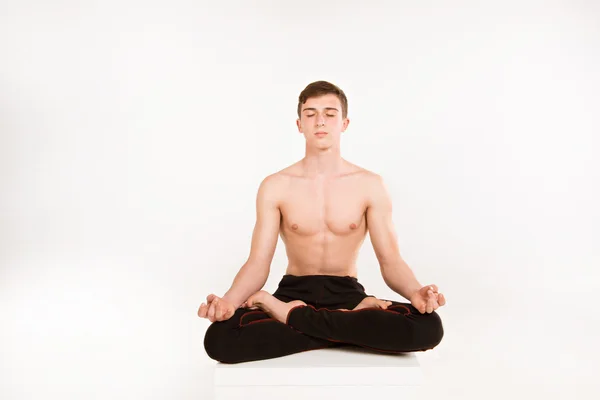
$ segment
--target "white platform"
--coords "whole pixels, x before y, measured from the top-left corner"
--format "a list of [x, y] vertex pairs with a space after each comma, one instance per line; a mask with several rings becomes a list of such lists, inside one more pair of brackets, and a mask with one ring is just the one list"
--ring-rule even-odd
[[233, 399], [283, 399], [290, 400], [317, 396], [313, 399], [326, 398], [353, 398], [365, 396], [393, 396], [402, 395], [404, 400], [415, 398], [424, 379], [417, 357], [411, 353], [394, 355], [369, 352], [363, 349], [345, 348], [314, 350], [274, 359], [236, 364], [225, 364], [217, 363], [215, 367], [214, 390], [216, 400]]

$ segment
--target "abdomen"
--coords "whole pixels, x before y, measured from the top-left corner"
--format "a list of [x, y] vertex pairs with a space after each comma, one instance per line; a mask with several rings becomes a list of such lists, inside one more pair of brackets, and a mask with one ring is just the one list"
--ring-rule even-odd
[[310, 236], [288, 235], [281, 237], [285, 245], [288, 259], [288, 268], [287, 273], [294, 275], [326, 274], [335, 275], [355, 275], [357, 257], [365, 236], [365, 232], [354, 232], [348, 235], [340, 236], [328, 231], [324, 231]]

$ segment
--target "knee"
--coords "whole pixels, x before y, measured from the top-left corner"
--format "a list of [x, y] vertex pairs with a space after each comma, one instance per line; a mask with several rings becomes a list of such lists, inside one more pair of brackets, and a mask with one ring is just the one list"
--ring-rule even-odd
[[424, 317], [423, 325], [423, 329], [421, 333], [423, 340], [422, 345], [425, 350], [432, 349], [438, 345], [441, 342], [444, 335], [444, 331], [442, 321], [438, 313], [434, 312], [427, 314], [425, 319]]
[[228, 362], [227, 342], [227, 336], [223, 329], [223, 324], [214, 321], [208, 328], [204, 337], [204, 347], [207, 354], [211, 359], [221, 362]]

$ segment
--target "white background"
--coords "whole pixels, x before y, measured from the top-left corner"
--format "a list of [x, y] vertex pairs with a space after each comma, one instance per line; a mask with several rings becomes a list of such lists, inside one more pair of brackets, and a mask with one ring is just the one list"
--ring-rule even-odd
[[[600, 235], [598, 136], [600, 129], [600, 3], [592, 1], [432, 2], [282, 1], [0, 1], [0, 397], [4, 399], [199, 399], [211, 395], [213, 361], [205, 355], [201, 340], [210, 322], [196, 317], [197, 307], [209, 293], [223, 294], [248, 255], [256, 191], [262, 178], [304, 157], [304, 140], [295, 127], [297, 96], [309, 82], [325, 79], [338, 85], [348, 94], [350, 126], [342, 138], [342, 157], [384, 176], [391, 192], [401, 252], [423, 284], [436, 283], [449, 301], [440, 311], [447, 335], [437, 348], [420, 356], [429, 381], [424, 398], [466, 399], [530, 393], [547, 398], [594, 398], [597, 394], [599, 316], [596, 310]], [[371, 294], [396, 297], [384, 284], [369, 240], [359, 255], [359, 279]], [[284, 247], [279, 243], [266, 288], [273, 291], [286, 268]]]

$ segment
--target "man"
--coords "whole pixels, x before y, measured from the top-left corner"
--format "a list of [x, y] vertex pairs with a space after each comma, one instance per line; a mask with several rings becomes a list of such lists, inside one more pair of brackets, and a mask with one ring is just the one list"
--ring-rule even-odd
[[[198, 315], [212, 321], [204, 337], [205, 350], [211, 358], [226, 363], [236, 363], [278, 357], [303, 351], [336, 346], [356, 346], [391, 353], [428, 350], [438, 345], [443, 336], [442, 322], [435, 310], [446, 302], [436, 285], [421, 285], [400, 255], [392, 219], [392, 203], [382, 178], [343, 159], [340, 154], [340, 137], [349, 125], [347, 98], [342, 90], [329, 82], [317, 81], [308, 85], [299, 96], [297, 127], [306, 139], [305, 157], [294, 164], [265, 178], [259, 186], [256, 203], [256, 224], [253, 232], [249, 257], [237, 274], [230, 289], [221, 298], [211, 293], [199, 307]], [[356, 259], [368, 230], [385, 284], [411, 303], [383, 300], [366, 294], [362, 285], [358, 282]], [[285, 245], [288, 258], [287, 272], [273, 295], [261, 290], [266, 282], [279, 233]]]

